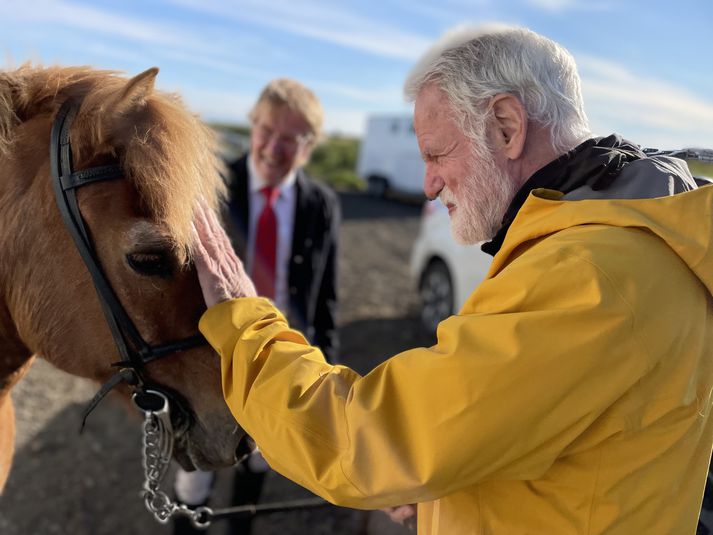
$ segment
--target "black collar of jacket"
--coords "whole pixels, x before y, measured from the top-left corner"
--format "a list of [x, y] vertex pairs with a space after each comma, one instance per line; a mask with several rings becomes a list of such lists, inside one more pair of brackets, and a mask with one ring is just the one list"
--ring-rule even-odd
[[647, 157], [638, 146], [623, 139], [617, 133], [606, 137], [589, 139], [545, 166], [533, 174], [515, 195], [503, 219], [501, 227], [492, 240], [481, 245], [481, 249], [494, 257], [500, 249], [512, 222], [532, 190], [542, 188], [556, 190], [565, 194], [586, 184], [594, 190], [603, 190], [609, 187], [626, 165], [633, 161]]

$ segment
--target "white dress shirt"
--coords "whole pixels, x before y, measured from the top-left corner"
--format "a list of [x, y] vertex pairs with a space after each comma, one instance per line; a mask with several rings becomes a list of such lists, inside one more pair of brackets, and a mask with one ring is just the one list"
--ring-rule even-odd
[[[275, 294], [274, 304], [286, 315], [288, 308], [288, 289], [289, 265], [291, 256], [296, 200], [296, 171], [292, 171], [278, 187], [279, 194], [273, 207], [277, 221], [277, 240]], [[249, 155], [247, 159], [248, 177], [248, 189], [250, 197], [247, 256], [246, 262], [248, 273], [252, 273], [252, 267], [255, 251], [255, 239], [257, 223], [266, 201], [260, 190], [268, 185], [264, 181], [255, 168]]]

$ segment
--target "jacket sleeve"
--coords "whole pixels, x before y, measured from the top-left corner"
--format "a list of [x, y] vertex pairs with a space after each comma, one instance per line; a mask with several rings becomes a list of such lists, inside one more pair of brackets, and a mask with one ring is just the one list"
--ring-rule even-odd
[[301, 334], [289, 328], [282, 316], [265, 299], [245, 298], [219, 304], [206, 312], [200, 328], [221, 356], [224, 397], [237, 420], [256, 441], [272, 468], [337, 505], [359, 508], [374, 508], [429, 501], [484, 481], [497, 478], [532, 479], [542, 475], [567, 446], [652, 366], [641, 345], [631, 309], [606, 275], [594, 265], [575, 256], [527, 254], [479, 287], [461, 314], [445, 320], [438, 328], [438, 343], [430, 348], [417, 348], [396, 355], [362, 377], [346, 367], [328, 365], [319, 350], [309, 345]]

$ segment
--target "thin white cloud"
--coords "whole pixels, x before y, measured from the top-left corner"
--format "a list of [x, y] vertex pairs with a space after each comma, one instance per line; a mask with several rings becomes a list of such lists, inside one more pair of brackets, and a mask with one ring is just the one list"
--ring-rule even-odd
[[[117, 60], [123, 63], [140, 64], [150, 62], [146, 55], [134, 49], [130, 49], [126, 47], [112, 46], [99, 42], [91, 42], [82, 47], [83, 50], [93, 55], [103, 58], [109, 58]], [[151, 66], [147, 64], [147, 67]]]
[[[61, 46], [99, 53], [103, 51], [106, 57], [128, 61], [155, 61], [153, 57], [162, 57], [204, 66], [223, 72], [238, 74], [261, 75], [261, 71], [236, 63], [235, 36], [214, 28], [169, 24], [153, 20], [127, 16], [112, 11], [80, 4], [66, 0], [39, 0], [32, 3], [0, 3], [0, 17], [5, 23], [32, 24], [51, 24], [54, 29], [71, 31], [63, 35]], [[243, 57], [249, 56], [253, 50], [276, 57], [283, 53], [257, 35], [241, 36], [239, 49]], [[108, 36], [141, 45], [150, 45], [150, 57], [137, 51], [135, 47], [128, 47], [124, 53], [119, 45], [108, 45]]]
[[396, 26], [385, 24], [377, 20], [366, 18], [352, 11], [338, 9], [334, 4], [310, 0], [298, 2], [290, 2], [283, 0], [268, 2], [261, 0], [244, 0], [238, 10], [232, 3], [219, 0], [171, 0], [174, 4], [218, 16], [230, 20], [247, 22], [346, 47], [380, 56], [399, 59], [414, 60], [430, 45], [431, 39], [423, 36], [403, 31]]
[[175, 47], [190, 47], [198, 49], [206, 49], [205, 40], [191, 34], [188, 28], [168, 26], [157, 22], [150, 22], [134, 17], [129, 17], [116, 13], [64, 0], [38, 0], [33, 2], [0, 2], [0, 17], [6, 23], [50, 23], [87, 32], [76, 36], [87, 42], [92, 34], [111, 35], [138, 42]]
[[327, 93], [370, 104], [382, 104], [385, 102], [394, 102], [398, 103], [401, 99], [401, 87], [389, 87], [375, 90], [329, 82], [313, 82], [307, 84], [320, 93]]
[[475, 10], [481, 11], [493, 7], [493, 0], [442, 0], [438, 3], [431, 0], [397, 0], [396, 4], [406, 12], [412, 14], [416, 14], [426, 17], [431, 21], [437, 20], [449, 25], [461, 22], [464, 14], [472, 15]]
[[170, 50], [165, 50], [158, 53], [163, 57], [181, 62], [209, 68], [213, 70], [233, 75], [247, 76], [261, 80], [266, 80], [269, 75], [266, 71], [249, 67], [235, 61], [208, 57], [202, 55], [184, 51]]
[[608, 11], [614, 8], [615, 4], [611, 2], [599, 1], [575, 0], [525, 0], [525, 3], [537, 9], [549, 12], [556, 13], [568, 11]]
[[561, 11], [572, 7], [577, 4], [577, 0], [527, 0], [526, 3], [534, 7], [549, 11]]
[[180, 90], [182, 98], [189, 108], [200, 115], [203, 120], [211, 122], [246, 124], [248, 113], [254, 103], [255, 96], [249, 96], [236, 91], [211, 90], [201, 86], [182, 84]]
[[605, 129], [600, 133], [607, 133], [614, 129], [620, 129], [620, 134], [629, 135], [623, 128], [631, 128], [644, 138], [631, 140], [644, 144], [655, 145], [669, 145], [669, 149], [692, 145], [713, 147], [713, 101], [705, 99], [683, 88], [654, 78], [642, 76], [617, 63], [587, 56], [579, 56], [577, 62], [581, 73], [584, 99], [593, 126]]

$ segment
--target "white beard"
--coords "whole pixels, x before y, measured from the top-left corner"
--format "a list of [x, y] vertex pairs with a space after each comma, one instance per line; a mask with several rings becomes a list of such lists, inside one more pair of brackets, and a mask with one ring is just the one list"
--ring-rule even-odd
[[491, 154], [481, 158], [473, 156], [470, 168], [474, 171], [469, 175], [464, 177], [460, 185], [458, 198], [451, 191], [444, 187], [439, 196], [444, 204], [453, 203], [457, 208], [451, 216], [451, 231], [454, 238], [460, 244], [469, 245], [492, 239], [499, 229], [502, 223], [502, 219], [517, 191], [515, 185], [508, 175], [497, 166]]

